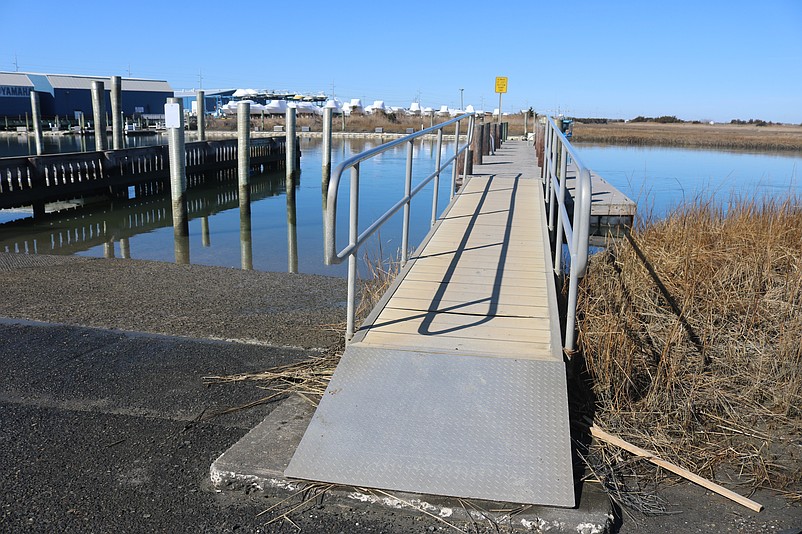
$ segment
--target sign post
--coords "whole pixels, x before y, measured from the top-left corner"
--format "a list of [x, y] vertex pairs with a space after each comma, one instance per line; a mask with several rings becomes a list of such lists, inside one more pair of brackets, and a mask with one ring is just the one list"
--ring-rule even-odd
[[495, 77], [495, 92], [499, 94], [499, 108], [498, 119], [497, 121], [500, 125], [502, 116], [502, 95], [507, 92], [508, 77]]

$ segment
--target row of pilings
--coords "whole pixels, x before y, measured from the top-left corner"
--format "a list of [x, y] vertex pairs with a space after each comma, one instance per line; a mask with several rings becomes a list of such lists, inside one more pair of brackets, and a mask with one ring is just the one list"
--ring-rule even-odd
[[[104, 82], [97, 80], [91, 81], [91, 94], [96, 150], [101, 151], [111, 149], [117, 150], [125, 148], [123, 116], [122, 111], [122, 77], [113, 75], [110, 80], [110, 96], [112, 127], [112, 147], [108, 146], [105, 134], [107, 130], [105, 106], [105, 89]], [[30, 93], [32, 118], [36, 149], [36, 155], [42, 155], [44, 151], [40, 101], [39, 93], [33, 89]], [[205, 93], [202, 89], [197, 91], [198, 111], [198, 117], [205, 117]], [[205, 124], [201, 119], [198, 123], [198, 141], [205, 141]], [[83, 115], [81, 115], [81, 123], [83, 126]]]
[[[169, 161], [173, 224], [176, 247], [176, 261], [180, 263], [188, 263], [188, 245], [189, 229], [186, 199], [187, 183], [185, 164], [184, 117], [181, 98], [167, 98], [168, 105], [178, 106], [177, 122], [168, 127]], [[237, 107], [238, 125], [237, 131], [238, 149], [238, 189], [241, 223], [247, 221], [248, 231], [250, 228], [251, 209], [250, 186], [250, 146], [251, 142], [250, 127], [250, 102], [240, 102]], [[296, 108], [288, 107], [286, 114], [286, 171], [285, 184], [288, 206], [292, 203], [292, 221], [288, 218], [288, 223], [293, 233], [295, 230], [295, 187], [300, 171], [298, 163], [298, 153], [296, 131]], [[290, 251], [290, 272], [297, 272], [297, 251]], [[243, 257], [253, 257], [249, 251], [243, 251]], [[296, 239], [287, 238], [290, 244], [296, 243]]]
[[[112, 147], [108, 147], [105, 134], [106, 130], [106, 118], [104, 102], [105, 92], [104, 82], [96, 80], [91, 82], [91, 94], [94, 122], [96, 150], [101, 151], [111, 148], [117, 150], [125, 148], [122, 113], [122, 77], [112, 75], [110, 85], [111, 112], [112, 122]], [[32, 90], [30, 93], [32, 116], [36, 150], [36, 155], [42, 155], [44, 150], [39, 91]]]
[[468, 156], [465, 160], [459, 157], [457, 161], [458, 166], [457, 173], [463, 174], [463, 167], [467, 162], [466, 174], [473, 174], [473, 165], [482, 165], [484, 156], [493, 155], [507, 138], [508, 123], [483, 123], [479, 124], [475, 124], [471, 143], [468, 149]]

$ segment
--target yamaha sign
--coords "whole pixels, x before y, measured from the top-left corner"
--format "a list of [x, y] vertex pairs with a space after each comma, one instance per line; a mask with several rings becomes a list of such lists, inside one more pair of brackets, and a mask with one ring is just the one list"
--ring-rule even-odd
[[31, 87], [12, 86], [6, 85], [0, 85], [0, 97], [22, 97], [26, 98], [30, 96], [30, 93], [32, 89]]

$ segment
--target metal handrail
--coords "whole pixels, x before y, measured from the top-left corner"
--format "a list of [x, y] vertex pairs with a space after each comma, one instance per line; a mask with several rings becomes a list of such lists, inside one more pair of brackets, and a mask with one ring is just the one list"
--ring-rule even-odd
[[[456, 189], [457, 170], [456, 159], [464, 152], [463, 181], [467, 170], [467, 149], [471, 142], [475, 118], [474, 113], [459, 116], [429, 128], [365, 151], [341, 162], [333, 171], [328, 186], [324, 230], [325, 264], [338, 264], [348, 258], [348, 286], [347, 309], [346, 343], [352, 338], [355, 330], [355, 310], [357, 263], [357, 254], [360, 246], [397, 212], [403, 208], [403, 220], [401, 254], [402, 265], [407, 262], [409, 250], [409, 224], [411, 199], [434, 179], [432, 206], [432, 226], [436, 221], [440, 173], [453, 162], [453, 166], [450, 196], [454, 196]], [[407, 144], [407, 154], [404, 196], [360, 233], [358, 228], [359, 218], [359, 168], [361, 163], [405, 143]], [[412, 189], [412, 165], [414, 142], [416, 138], [437, 133], [436, 169]], [[349, 221], [349, 244], [338, 253], [336, 243], [336, 220], [338, 193], [341, 176], [349, 167], [351, 171]], [[455, 123], [454, 155], [441, 162], [443, 140], [443, 129]], [[460, 123], [468, 118], [467, 142], [460, 147]]]
[[[549, 207], [548, 228], [553, 233], [555, 242], [554, 263], [554, 272], [560, 276], [562, 269], [562, 239], [564, 234], [570, 257], [569, 282], [564, 349], [570, 353], [575, 349], [575, 327], [578, 287], [579, 279], [585, 275], [588, 261], [589, 234], [592, 193], [590, 169], [581, 162], [574, 148], [551, 117], [547, 117], [544, 154], [543, 177], [546, 186], [545, 197]], [[569, 156], [576, 166], [577, 171], [573, 204], [573, 222], [569, 218], [566, 204], [567, 192], [567, 168]]]

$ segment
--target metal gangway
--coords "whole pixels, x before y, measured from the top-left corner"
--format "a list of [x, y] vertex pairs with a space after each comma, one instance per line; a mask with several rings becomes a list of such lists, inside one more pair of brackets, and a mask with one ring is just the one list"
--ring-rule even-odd
[[[534, 148], [525, 142], [506, 142], [467, 176], [457, 192], [457, 159], [467, 158], [475, 117], [465, 115], [342, 161], [332, 174], [327, 199], [326, 257], [329, 262], [349, 261], [347, 349], [285, 473], [287, 477], [356, 486], [507, 502], [574, 507], [574, 484], [568, 414], [565, 349], [573, 349], [573, 317], [562, 336], [554, 272], [563, 272], [562, 243], [567, 241], [570, 257], [569, 315], [576, 313], [576, 282], [584, 271], [587, 255], [587, 228], [590, 210], [590, 177], [566, 139], [550, 118], [546, 130], [546, 155], [543, 172], [537, 165]], [[354, 326], [358, 250], [368, 237], [398, 211], [403, 211], [402, 271], [360, 328]], [[360, 163], [404, 143], [408, 148], [405, 194], [394, 207], [360, 232], [358, 207]], [[430, 181], [436, 182], [451, 164], [451, 200], [414, 254], [407, 255], [410, 202]], [[437, 134], [436, 169], [412, 188], [412, 147], [416, 138]], [[349, 243], [339, 251], [334, 240], [339, 180], [350, 169]], [[570, 157], [579, 169], [572, 221], [565, 210], [565, 167]], [[456, 126], [453, 155], [441, 162], [444, 128]], [[549, 233], [559, 235], [553, 254]], [[468, 134], [460, 137], [460, 125], [468, 122]]]

